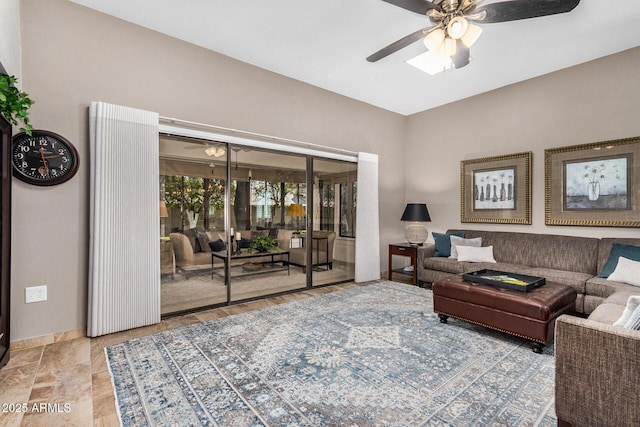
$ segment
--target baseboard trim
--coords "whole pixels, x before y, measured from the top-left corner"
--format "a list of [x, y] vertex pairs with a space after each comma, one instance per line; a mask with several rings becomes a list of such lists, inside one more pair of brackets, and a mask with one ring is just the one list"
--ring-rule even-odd
[[86, 336], [86, 328], [77, 329], [63, 332], [58, 332], [36, 337], [10, 342], [10, 351], [24, 350], [25, 349], [51, 344], [59, 342], [68, 341]]

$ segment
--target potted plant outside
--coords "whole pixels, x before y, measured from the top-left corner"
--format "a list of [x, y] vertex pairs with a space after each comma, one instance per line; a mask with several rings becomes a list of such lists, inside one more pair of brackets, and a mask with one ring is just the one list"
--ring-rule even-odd
[[267, 252], [273, 250], [281, 251], [277, 245], [278, 243], [276, 238], [269, 236], [260, 236], [253, 239], [251, 243], [250, 250], [251, 254], [254, 251], [263, 252]]

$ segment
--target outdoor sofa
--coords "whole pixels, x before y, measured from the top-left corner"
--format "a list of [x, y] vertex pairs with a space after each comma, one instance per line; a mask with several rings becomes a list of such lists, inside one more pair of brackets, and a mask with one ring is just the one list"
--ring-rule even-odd
[[[225, 250], [226, 246], [222, 242], [226, 239], [224, 230], [215, 231], [193, 230], [186, 230], [183, 232], [172, 232], [169, 236], [173, 246], [175, 257], [176, 268], [184, 273], [188, 276], [189, 272], [197, 270], [211, 269], [212, 263], [212, 258], [211, 254], [213, 249]], [[243, 230], [238, 232], [240, 232], [244, 243], [247, 242], [246, 247], [251, 239], [260, 236], [268, 236], [269, 230], [260, 231], [258, 230]], [[251, 259], [251, 262], [266, 262], [271, 260], [271, 257], [264, 257]], [[232, 261], [232, 265], [241, 264], [247, 262], [246, 258]], [[278, 240], [279, 247], [288, 247], [288, 242]], [[221, 245], [220, 247], [211, 249], [211, 242]], [[244, 252], [248, 251], [248, 248], [243, 248]]]
[[[182, 232], [170, 233], [169, 237], [172, 243], [175, 256], [176, 268], [188, 275], [189, 271], [211, 268], [211, 255], [212, 249], [209, 243], [214, 242], [221, 243], [225, 238], [225, 230], [215, 231], [203, 231], [186, 230]], [[312, 253], [313, 265], [329, 269], [333, 267], [333, 256], [336, 233], [317, 230], [313, 232]], [[294, 234], [293, 230], [278, 229], [275, 233], [279, 248], [289, 250], [289, 263], [302, 267], [306, 272], [306, 249], [302, 247], [290, 248]], [[241, 230], [242, 251], [247, 251], [251, 240], [257, 237], [270, 235], [270, 230]], [[253, 259], [249, 260], [254, 263], [271, 261], [271, 255]], [[248, 262], [247, 259], [232, 260], [231, 266]], [[276, 256], [276, 260], [282, 260]], [[283, 260], [288, 259], [284, 256]]]

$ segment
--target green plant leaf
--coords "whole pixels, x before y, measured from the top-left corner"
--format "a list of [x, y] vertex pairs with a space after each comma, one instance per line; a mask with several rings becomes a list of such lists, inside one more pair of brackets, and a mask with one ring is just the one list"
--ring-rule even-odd
[[19, 129], [30, 135], [33, 128], [29, 123], [29, 109], [35, 102], [29, 98], [27, 94], [18, 90], [14, 85], [17, 81], [17, 77], [4, 74], [0, 74], [0, 114], [12, 124], [17, 125], [19, 120], [24, 126]]

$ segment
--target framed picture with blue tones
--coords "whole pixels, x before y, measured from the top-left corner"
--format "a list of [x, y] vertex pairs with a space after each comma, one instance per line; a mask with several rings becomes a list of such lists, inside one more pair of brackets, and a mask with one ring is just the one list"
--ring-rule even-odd
[[461, 222], [517, 224], [531, 224], [531, 174], [532, 152], [526, 152], [507, 155], [465, 160], [461, 161]]
[[609, 227], [640, 227], [640, 169], [636, 165], [640, 158], [640, 137], [608, 141], [545, 150], [545, 224], [552, 225], [602, 226]]

